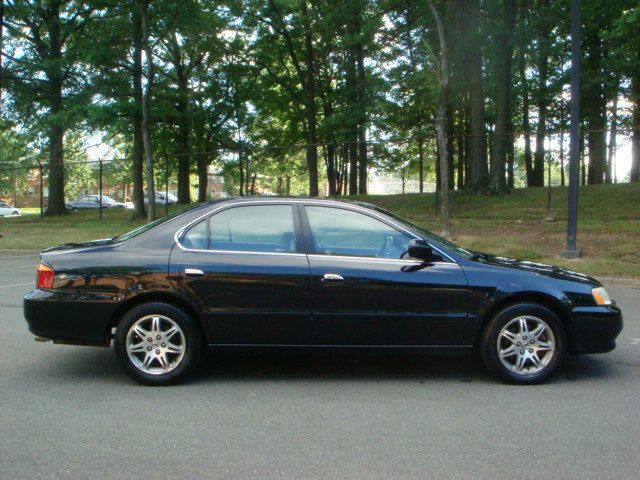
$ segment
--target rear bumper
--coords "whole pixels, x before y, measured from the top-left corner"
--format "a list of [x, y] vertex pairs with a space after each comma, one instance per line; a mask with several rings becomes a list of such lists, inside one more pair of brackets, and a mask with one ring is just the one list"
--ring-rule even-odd
[[114, 298], [110, 295], [95, 293], [72, 291], [49, 291], [36, 289], [25, 295], [23, 303], [24, 313], [29, 329], [35, 336], [53, 340], [54, 342], [81, 345], [108, 346], [110, 342], [111, 318], [117, 306]]
[[616, 345], [615, 341], [623, 327], [623, 321], [622, 314], [619, 308], [615, 306], [590, 306], [588, 307], [577, 307], [573, 308], [572, 312], [574, 319], [574, 338], [570, 349], [572, 354], [605, 353], [614, 349]]

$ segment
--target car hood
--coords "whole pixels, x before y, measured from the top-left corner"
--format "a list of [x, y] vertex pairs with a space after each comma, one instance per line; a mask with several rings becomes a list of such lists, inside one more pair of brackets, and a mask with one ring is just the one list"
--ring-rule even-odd
[[484, 254], [484, 258], [478, 261], [485, 264], [521, 270], [562, 280], [572, 281], [599, 286], [600, 282], [590, 276], [561, 267], [536, 262], [507, 258]]
[[102, 246], [107, 245], [114, 243], [114, 239], [111, 238], [107, 239], [101, 239], [83, 242], [76, 242], [63, 244], [45, 249], [41, 253], [59, 252], [62, 251], [69, 250]]

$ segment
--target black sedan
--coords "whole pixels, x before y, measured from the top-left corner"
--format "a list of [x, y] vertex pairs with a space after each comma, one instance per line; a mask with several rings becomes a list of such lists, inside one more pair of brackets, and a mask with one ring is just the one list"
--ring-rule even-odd
[[582, 274], [547, 265], [492, 256], [466, 250], [372, 205], [313, 199], [251, 198], [217, 201], [157, 221], [114, 239], [63, 245], [43, 251], [37, 270], [37, 287], [24, 298], [24, 313], [31, 332], [41, 340], [108, 347], [112, 343], [126, 373], [139, 382], [155, 385], [171, 383], [184, 376], [193, 367], [206, 347], [332, 347], [418, 350], [431, 353], [458, 354], [479, 351], [487, 368], [508, 382], [523, 384], [542, 382], [557, 369], [566, 354], [610, 352], [622, 327], [622, 314], [599, 282]]

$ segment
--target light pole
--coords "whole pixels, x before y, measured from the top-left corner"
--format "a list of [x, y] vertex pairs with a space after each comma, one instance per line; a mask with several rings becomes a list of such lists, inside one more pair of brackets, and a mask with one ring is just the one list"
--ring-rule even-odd
[[570, 148], [569, 171], [568, 207], [567, 230], [567, 238], [566, 249], [561, 252], [561, 256], [565, 258], [578, 258], [582, 255], [576, 244], [577, 230], [578, 185], [579, 181], [579, 157], [580, 113], [579, 109], [580, 95], [580, 0], [571, 0], [571, 43], [572, 47], [571, 64], [571, 74], [570, 89], [571, 93], [570, 108]]

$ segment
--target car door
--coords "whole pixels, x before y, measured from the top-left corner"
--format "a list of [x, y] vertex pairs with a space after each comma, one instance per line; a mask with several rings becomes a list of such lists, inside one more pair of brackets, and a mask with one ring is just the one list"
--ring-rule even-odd
[[0, 216], [9, 215], [11, 214], [11, 210], [8, 204], [4, 203], [5, 202], [0, 202]]
[[212, 343], [223, 344], [308, 345], [310, 337], [310, 313], [311, 299], [308, 261], [302, 247], [298, 216], [291, 203], [248, 204], [244, 202], [222, 208], [185, 229], [172, 251], [170, 259], [170, 275], [177, 288], [197, 301], [204, 312]]
[[460, 343], [464, 325], [467, 320], [468, 297], [466, 277], [459, 265], [442, 254], [435, 254], [432, 261], [424, 262], [406, 257], [409, 239], [416, 237], [398, 226], [366, 209], [307, 204], [301, 213], [311, 247], [309, 255], [313, 305], [313, 321], [312, 344], [316, 345], [441, 346], [454, 346]]

